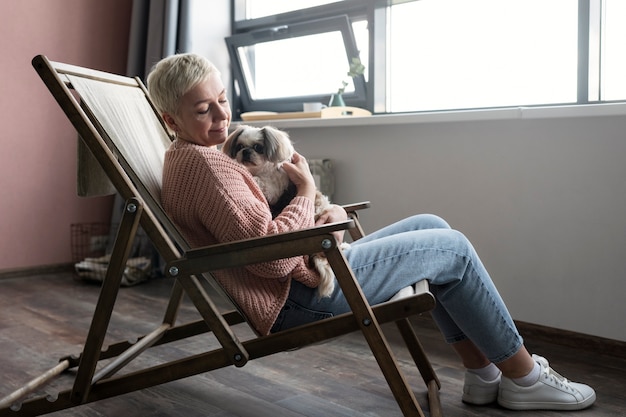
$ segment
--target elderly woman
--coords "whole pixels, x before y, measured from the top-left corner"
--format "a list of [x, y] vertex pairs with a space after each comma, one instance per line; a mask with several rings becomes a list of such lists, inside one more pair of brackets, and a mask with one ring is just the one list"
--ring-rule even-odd
[[[595, 402], [595, 391], [587, 385], [570, 382], [552, 370], [546, 359], [528, 353], [507, 309], [483, 264], [468, 239], [435, 215], [416, 215], [381, 229], [355, 242], [344, 252], [369, 302], [375, 304], [388, 300], [402, 289], [426, 278], [438, 303], [432, 315], [447, 341], [459, 355], [466, 369], [462, 401], [473, 404], [485, 404], [497, 401], [506, 408], [523, 410], [536, 409], [572, 410], [586, 408]], [[232, 115], [226, 93], [218, 70], [203, 57], [193, 54], [179, 54], [163, 59], [155, 65], [147, 80], [150, 95], [166, 123], [177, 137], [166, 154], [163, 175], [162, 203], [191, 245], [196, 247], [306, 228], [318, 224], [344, 220], [348, 217], [340, 206], [332, 206], [314, 223], [313, 203], [316, 188], [306, 160], [298, 153], [283, 167], [297, 188], [297, 194], [278, 216], [273, 219], [267, 201], [248, 170], [218, 150], [227, 137]], [[349, 307], [339, 285], [329, 297], [319, 298], [316, 291], [320, 278], [317, 272], [310, 268], [305, 257], [297, 257], [216, 272], [216, 277], [244, 311], [259, 332], [265, 334], [346, 312]]]

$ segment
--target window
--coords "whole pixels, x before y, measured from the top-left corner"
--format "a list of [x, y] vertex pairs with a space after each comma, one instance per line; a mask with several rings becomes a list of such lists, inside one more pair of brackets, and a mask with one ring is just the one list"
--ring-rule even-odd
[[577, 101], [577, 3], [572, 0], [532, 0], [514, 1], [492, 0], [424, 0], [401, 4], [391, 8], [389, 24], [389, 111], [396, 112], [539, 104], [569, 103]]
[[249, 0], [242, 2], [240, 8], [244, 9], [242, 15], [242, 19], [254, 19], [308, 8], [336, 2], [338, 0], [273, 0], [269, 1], [265, 0]]
[[328, 100], [328, 95], [336, 91], [343, 86], [341, 82], [345, 79], [348, 83], [344, 95], [346, 102], [362, 107], [366, 106], [365, 97], [365, 81], [363, 76], [352, 79], [347, 74], [351, 59], [360, 57], [347, 15], [298, 23], [288, 23], [234, 35], [226, 39], [237, 85], [236, 89], [241, 107], [246, 111], [257, 110], [302, 111], [302, 102]]
[[[243, 69], [237, 79], [237, 100], [242, 111], [255, 110], [298, 111], [302, 101], [325, 101], [345, 76], [349, 58], [357, 53], [367, 68], [364, 77], [348, 87], [350, 99], [347, 104], [366, 108], [377, 113], [389, 113], [535, 105], [580, 104], [626, 100], [626, 4], [624, 0], [396, 0], [291, 1], [234, 0], [235, 14], [233, 38], [247, 34], [254, 36], [239, 45], [236, 58]], [[305, 35], [285, 37], [278, 42], [259, 40], [259, 32], [284, 25], [305, 25], [314, 21]], [[319, 23], [337, 17], [348, 20], [342, 31], [343, 45], [338, 41], [338, 29]], [[281, 74], [274, 68], [279, 56]]]

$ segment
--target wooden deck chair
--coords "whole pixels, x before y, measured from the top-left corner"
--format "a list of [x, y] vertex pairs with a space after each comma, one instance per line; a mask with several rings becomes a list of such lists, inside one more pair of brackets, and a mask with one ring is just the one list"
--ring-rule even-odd
[[[108, 268], [82, 352], [78, 357], [70, 356], [61, 359], [58, 365], [0, 400], [0, 416], [31, 416], [44, 414], [119, 395], [232, 365], [241, 367], [251, 360], [316, 343], [355, 331], [362, 332], [404, 416], [425, 416], [405, 378], [380, 327], [380, 323], [395, 322], [427, 386], [431, 417], [441, 415], [438, 380], [407, 318], [431, 310], [435, 302], [425, 282], [420, 292], [412, 297], [374, 306], [369, 306], [331, 232], [346, 229], [357, 239], [361, 230], [355, 210], [367, 204], [347, 207], [351, 217], [349, 221], [287, 233], [201, 248], [191, 249], [161, 208], [159, 196], [163, 154], [170, 142], [166, 129], [148, 97], [145, 88], [140, 80], [49, 61], [44, 55], [33, 58], [34, 67], [126, 203]], [[264, 336], [252, 331], [250, 339], [240, 340], [235, 331], [235, 325], [248, 325], [244, 314], [238, 310], [220, 312], [201, 280], [208, 280], [219, 288], [209, 271], [325, 251], [325, 253], [353, 312]], [[140, 224], [167, 263], [166, 275], [172, 278], [173, 288], [161, 324], [133, 343], [125, 341], [108, 345], [107, 350], [102, 348], [134, 234]], [[220, 344], [202, 353], [138, 370], [124, 372], [125, 365], [151, 347], [180, 340], [211, 331]], [[72, 387], [60, 392], [55, 400], [31, 394], [69, 368], [75, 373]], [[202, 319], [180, 325], [176, 322], [177, 312], [184, 294], [188, 295]], [[139, 125], [139, 129], [129, 129], [129, 124]]]

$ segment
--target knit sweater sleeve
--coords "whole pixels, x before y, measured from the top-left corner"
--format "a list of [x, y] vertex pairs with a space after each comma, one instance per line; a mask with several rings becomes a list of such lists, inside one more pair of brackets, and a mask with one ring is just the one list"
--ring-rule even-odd
[[[245, 239], [300, 229], [313, 226], [313, 201], [304, 197], [297, 197], [273, 220], [268, 203], [253, 178], [245, 168], [214, 148], [186, 144], [178, 147], [173, 145], [166, 153], [164, 169], [162, 200], [165, 210], [172, 216], [189, 242], [194, 247]], [[251, 265], [245, 268], [252, 274], [261, 278], [279, 279], [289, 277], [297, 280], [311, 287], [318, 286], [320, 278], [317, 272], [307, 267], [304, 257], [296, 257]]]

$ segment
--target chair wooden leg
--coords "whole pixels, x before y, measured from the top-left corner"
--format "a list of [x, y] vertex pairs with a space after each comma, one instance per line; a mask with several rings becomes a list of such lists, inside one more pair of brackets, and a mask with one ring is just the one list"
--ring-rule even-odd
[[114, 360], [93, 376], [92, 383], [94, 383], [102, 379], [109, 378], [144, 351], [155, 344], [164, 334], [170, 327], [170, 324], [164, 323], [153, 331], [142, 338], [121, 354]]
[[404, 416], [409, 417], [417, 416], [424, 417], [423, 412], [398, 365], [397, 361], [380, 327], [377, 319], [360, 288], [341, 250], [336, 248], [325, 253], [331, 264], [352, 311], [371, 350]]
[[69, 360], [64, 360], [43, 374], [32, 380], [17, 390], [10, 394], [0, 400], [0, 409], [10, 406], [46, 384], [51, 380], [56, 377], [69, 368], [70, 364]]
[[134, 237], [138, 228], [142, 210], [142, 204], [135, 198], [128, 200], [121, 220], [105, 278], [103, 282], [81, 358], [72, 391], [71, 400], [75, 403], [85, 402], [89, 394], [90, 388], [112, 313], [128, 258], [131, 250]]
[[173, 326], [176, 322], [177, 317], [180, 305], [183, 299], [184, 291], [179, 281], [178, 280], [174, 280], [168, 304], [166, 311], [164, 315], [163, 322], [169, 324]]
[[430, 413], [430, 417], [443, 417], [443, 413], [440, 400], [439, 391], [439, 386], [435, 380], [432, 380], [427, 383], [428, 389], [428, 396]]
[[177, 278], [183, 288], [215, 336], [227, 352], [233, 364], [238, 367], [244, 366], [250, 358], [249, 354], [241, 343], [239, 339], [228, 325], [224, 317], [218, 312], [218, 308], [208, 295], [197, 278], [194, 276], [181, 276]]
[[440, 382], [430, 362], [427, 357], [419, 340], [413, 329], [408, 318], [404, 318], [395, 322], [410, 353], [428, 389], [429, 406], [431, 417], [438, 417], [443, 416], [439, 397]]
[[379, 326], [371, 324], [372, 328], [363, 330], [364, 335], [395, 398], [405, 417], [416, 416], [424, 417], [424, 414], [404, 376], [399, 367], [396, 359], [392, 353], [390, 347], [385, 339]]

